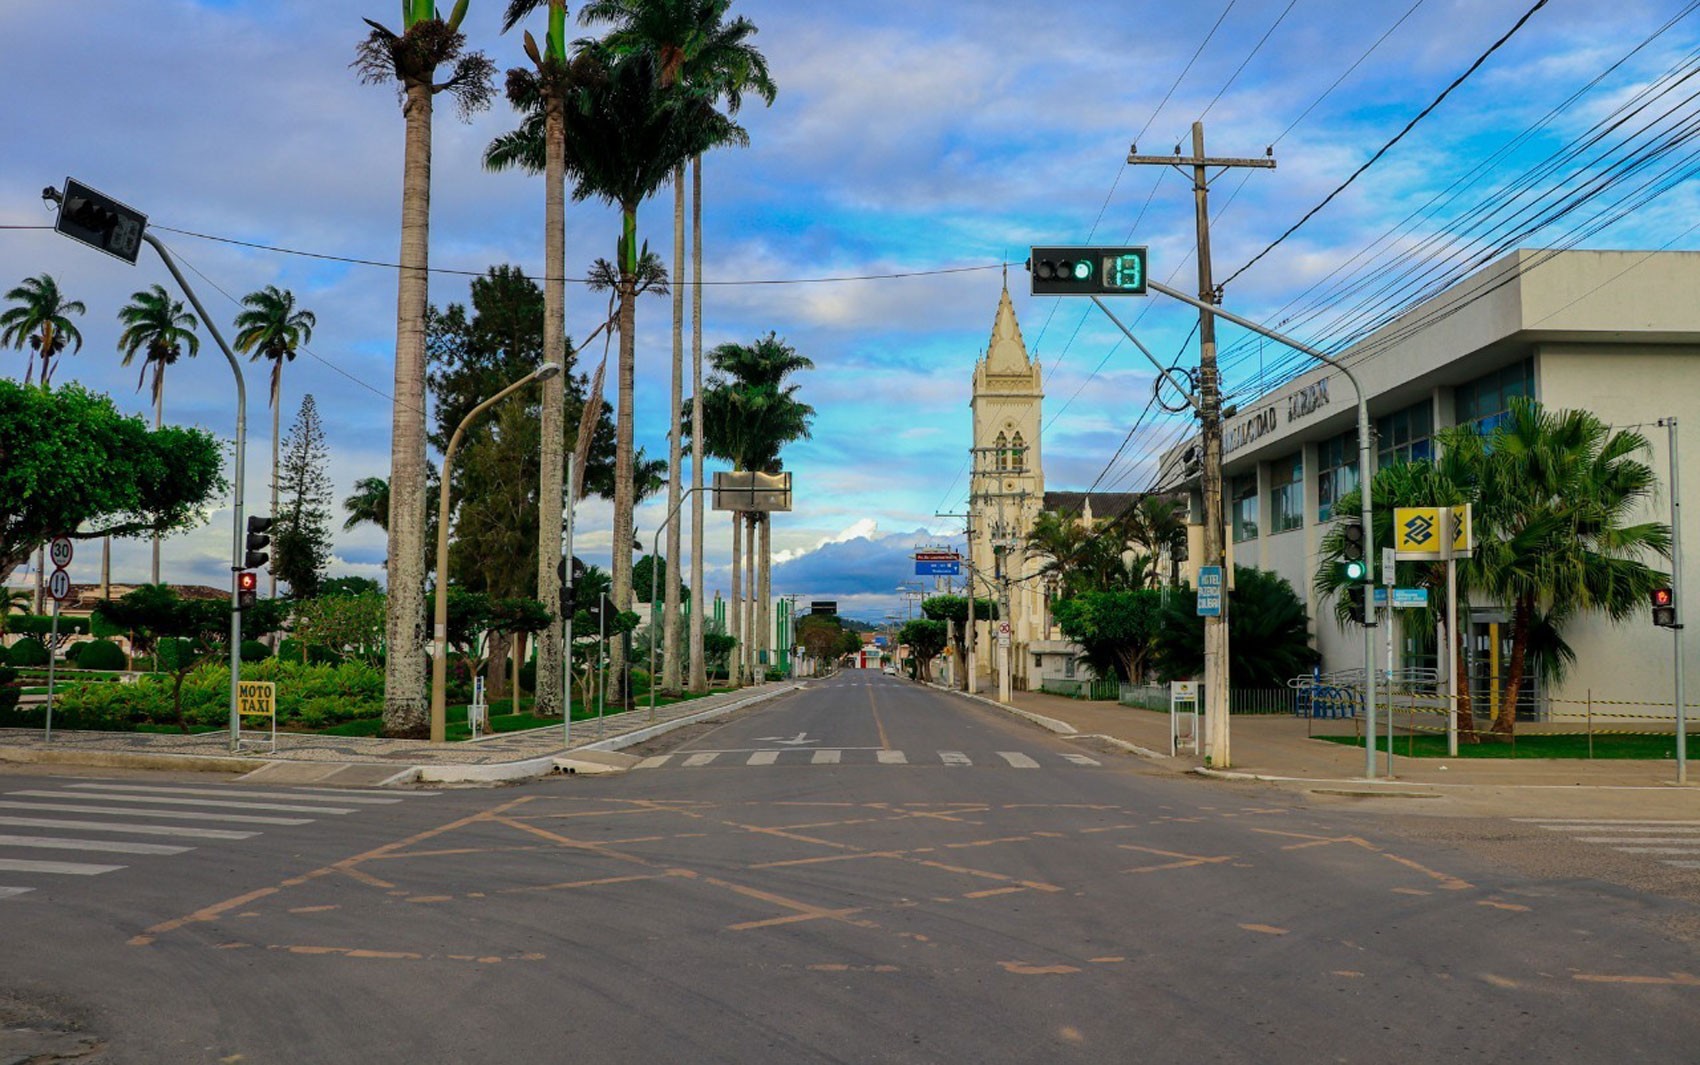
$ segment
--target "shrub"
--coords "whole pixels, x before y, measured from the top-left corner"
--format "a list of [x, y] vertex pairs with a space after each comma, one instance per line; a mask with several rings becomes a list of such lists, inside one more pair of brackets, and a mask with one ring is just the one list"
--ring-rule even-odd
[[[338, 654], [329, 648], [318, 645], [310, 645], [307, 650], [307, 660], [310, 664], [325, 665], [335, 665], [343, 659]], [[302, 663], [302, 642], [292, 636], [281, 641], [276, 653], [277, 658], [298, 663]]]
[[8, 657], [11, 664], [19, 666], [45, 666], [48, 662], [48, 651], [44, 644], [32, 637], [26, 637], [13, 644], [9, 650]]
[[260, 662], [272, 657], [272, 650], [262, 642], [255, 640], [244, 640], [241, 645], [240, 654], [242, 662], [247, 663]]
[[9, 653], [4, 645], [0, 645], [0, 667], [4, 667], [10, 664], [10, 660]]
[[66, 662], [73, 665], [78, 662], [86, 644], [80, 643], [72, 643], [66, 646], [61, 657]]
[[79, 668], [87, 670], [123, 670], [127, 668], [126, 656], [121, 648], [112, 640], [98, 639], [93, 641], [75, 646], [80, 647], [80, 654], [76, 660]]
[[[313, 727], [381, 716], [383, 701], [383, 674], [364, 663], [304, 666], [298, 661], [270, 658], [243, 668], [243, 679], [276, 683], [279, 726]], [[147, 676], [131, 684], [83, 685], [67, 691], [63, 701], [67, 708], [66, 728], [132, 728], [138, 723], [174, 724], [171, 706], [172, 678]], [[216, 656], [186, 675], [181, 693], [185, 720], [192, 724], [222, 726], [229, 720], [229, 663]], [[56, 700], [55, 721], [60, 721], [60, 700]]]

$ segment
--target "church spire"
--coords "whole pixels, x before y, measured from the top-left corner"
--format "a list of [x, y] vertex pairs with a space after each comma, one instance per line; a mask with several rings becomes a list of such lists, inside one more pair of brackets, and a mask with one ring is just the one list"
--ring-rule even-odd
[[1031, 365], [1007, 286], [1007, 271], [987, 351], [986, 368], [989, 373], [1006, 374], [1028, 373], [1031, 369]]

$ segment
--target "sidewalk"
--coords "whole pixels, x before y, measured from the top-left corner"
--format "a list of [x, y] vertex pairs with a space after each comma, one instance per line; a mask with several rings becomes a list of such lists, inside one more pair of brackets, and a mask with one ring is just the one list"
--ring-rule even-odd
[[[276, 751], [230, 752], [228, 730], [190, 735], [174, 734], [56, 731], [48, 742], [40, 729], [0, 729], [0, 762], [69, 764], [156, 769], [242, 772], [272, 783], [328, 783], [371, 786], [412, 782], [497, 782], [541, 775], [557, 770], [592, 773], [618, 770], [631, 758], [612, 753], [670, 730], [717, 717], [802, 687], [796, 682], [775, 682], [658, 707], [653, 718], [643, 705], [627, 713], [571, 722], [570, 746], [560, 725], [455, 743], [278, 733]], [[268, 733], [244, 731], [246, 740], [270, 738]]]
[[[1386, 755], [1379, 755], [1377, 779], [1386, 785], [1421, 786], [1673, 788], [1675, 777], [1675, 761], [1538, 759], [1406, 758], [1395, 740], [1392, 779], [1385, 778]], [[1365, 756], [1363, 749], [1311, 738], [1307, 732], [1354, 734], [1355, 723], [1349, 720], [1314, 720], [1284, 715], [1233, 715], [1230, 724], [1232, 766], [1222, 776], [1364, 785]], [[1013, 692], [1010, 706], [1017, 711], [1053, 719], [1081, 734], [1106, 736], [1158, 755], [1154, 760], [1182, 772], [1205, 768], [1202, 758], [1188, 753], [1169, 758], [1169, 715], [1105, 701], [1086, 701], [1038, 692]]]

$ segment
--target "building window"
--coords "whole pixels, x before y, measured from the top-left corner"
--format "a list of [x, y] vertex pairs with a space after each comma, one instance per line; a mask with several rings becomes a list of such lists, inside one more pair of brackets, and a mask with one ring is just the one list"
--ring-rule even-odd
[[1001, 431], [995, 439], [994, 446], [995, 466], [998, 471], [1008, 470], [1009, 458], [1008, 448], [1009, 444], [1008, 437]]
[[1303, 527], [1303, 491], [1304, 484], [1302, 454], [1295, 453], [1271, 462], [1271, 531], [1275, 534]]
[[1076, 674], [1076, 663], [1073, 655], [1065, 655], [1063, 663], [1063, 677], [1073, 679]]
[[1230, 486], [1232, 532], [1233, 540], [1237, 543], [1256, 539], [1258, 535], [1258, 500], [1256, 475], [1254, 473], [1232, 479]]
[[1024, 470], [1026, 466], [1025, 459], [1025, 446], [1022, 434], [1017, 430], [1010, 442], [1010, 461], [1012, 468], [1018, 471]]
[[1355, 428], [1320, 443], [1318, 450], [1318, 483], [1319, 497], [1318, 522], [1330, 521], [1333, 508], [1340, 498], [1358, 485], [1358, 434]]
[[1489, 433], [1506, 419], [1512, 399], [1520, 397], [1535, 398], [1533, 359], [1526, 359], [1457, 387], [1455, 391], [1455, 408], [1457, 424], [1473, 426], [1479, 433]]
[[1377, 419], [1376, 424], [1378, 439], [1378, 468], [1412, 462], [1433, 461], [1433, 419], [1432, 404], [1426, 399], [1404, 409]]

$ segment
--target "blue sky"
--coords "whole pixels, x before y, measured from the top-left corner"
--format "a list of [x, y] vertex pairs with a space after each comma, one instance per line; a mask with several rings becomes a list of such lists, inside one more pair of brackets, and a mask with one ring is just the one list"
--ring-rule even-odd
[[[1192, 211], [1188, 184], [1167, 169], [1123, 166], [1129, 143], [1164, 154], [1203, 116], [1212, 154], [1257, 155], [1273, 144], [1278, 169], [1223, 176], [1214, 187], [1214, 259], [1222, 279], [1267, 245], [1399, 130], [1525, 12], [1534, 0], [1208, 0], [1201, 3], [805, 3], [741, 0], [733, 9], [755, 20], [781, 94], [772, 109], [752, 100], [741, 115], [752, 145], [707, 160], [704, 277], [721, 282], [980, 268], [963, 272], [827, 284], [713, 285], [704, 292], [706, 345], [777, 332], [817, 363], [802, 392], [820, 411], [813, 439], [793, 448], [797, 511], [775, 521], [776, 592], [837, 598], [847, 612], [875, 618], [892, 609], [915, 542], [948, 539], [965, 493], [969, 378], [990, 331], [1005, 259], [1020, 264], [1029, 243], [1147, 242], [1154, 276], [1191, 287]], [[0, 225], [50, 223], [38, 192], [71, 174], [146, 211], [154, 224], [368, 260], [397, 255], [402, 123], [392, 92], [362, 85], [348, 66], [365, 16], [394, 18], [394, 4], [9, 0], [0, 9], [0, 95], [14, 103], [0, 115]], [[1398, 146], [1293, 237], [1228, 288], [1230, 308], [1330, 341], [1326, 318], [1298, 318], [1289, 303], [1460, 179], [1486, 197], [1673, 65], [1693, 64], [1700, 17], [1687, 15], [1504, 154], [1499, 151], [1691, 5], [1677, 0], [1553, 0]], [[312, 350], [285, 371], [285, 426], [304, 392], [314, 393], [326, 421], [339, 499], [359, 476], [387, 475], [395, 273], [255, 251], [156, 230], [202, 276], [202, 297], [228, 327], [235, 297], [269, 283], [289, 287], [320, 319]], [[1028, 345], [1046, 367], [1046, 480], [1053, 489], [1143, 489], [1154, 454], [1185, 427], [1178, 418], [1139, 417], [1150, 396], [1150, 370], [1087, 305], [1028, 297], [1019, 264], [1008, 277]], [[540, 273], [542, 193], [538, 180], [480, 170], [481, 148], [515, 120], [502, 101], [467, 124], [442, 107], [435, 122], [432, 266], [463, 271], [509, 262]], [[129, 410], [147, 406], [115, 354], [116, 312], [132, 291], [168, 279], [155, 259], [131, 268], [41, 230], [0, 230], [0, 283], [48, 271], [87, 306], [84, 349], [55, 374], [110, 392]], [[1684, 179], [1583, 246], [1695, 248], [1696, 188]], [[668, 301], [647, 300], [639, 312], [637, 439], [654, 454], [665, 451]], [[167, 417], [230, 434], [230, 376], [210, 346], [167, 376]], [[167, 545], [168, 579], [223, 583], [229, 511]], [[568, 273], [612, 251], [618, 220], [595, 203], [568, 208]], [[1121, 305], [1149, 347], [1179, 354], [1195, 317], [1177, 304], [1151, 299]], [[517, 39], [500, 36], [497, 0], [472, 0], [467, 35], [504, 69], [523, 60]], [[334, 571], [378, 575], [384, 550], [381, 533], [339, 535]], [[263, 495], [270, 419], [260, 399], [251, 409], [249, 499]], [[1381, 247], [1409, 246], [1470, 216], [1468, 199], [1446, 204]], [[593, 501], [580, 511], [581, 555], [606, 559], [610, 507]], [[1254, 388], [1259, 352], [1223, 332], [1228, 389]], [[671, 248], [671, 191], [640, 212], [641, 234], [666, 255]], [[592, 329], [603, 298], [569, 290], [569, 332]], [[709, 589], [726, 586], [727, 525], [710, 526]], [[118, 578], [145, 573], [146, 545], [122, 545], [115, 556]], [[465, 301], [466, 278], [436, 274], [433, 302]], [[72, 575], [92, 580], [99, 552], [84, 550]], [[636, 519], [646, 541], [662, 513], [650, 505]], [[3, 372], [22, 377], [21, 357], [3, 355]], [[1136, 421], [1139, 427], [1118, 462], [1106, 466]], [[1566, 237], [1562, 222], [1533, 241]]]

